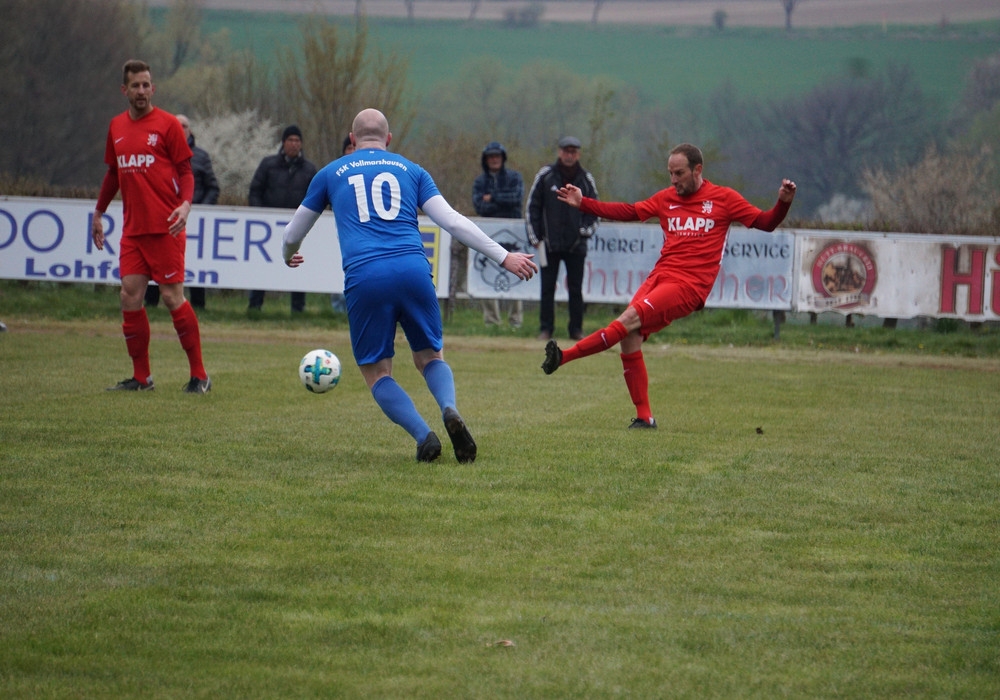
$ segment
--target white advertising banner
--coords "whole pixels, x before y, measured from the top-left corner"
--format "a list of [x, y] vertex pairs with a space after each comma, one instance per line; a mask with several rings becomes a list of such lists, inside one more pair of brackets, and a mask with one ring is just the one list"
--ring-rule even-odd
[[706, 307], [723, 308], [738, 308], [788, 311], [792, 309], [794, 290], [795, 235], [792, 231], [778, 230], [772, 233], [734, 226], [730, 231], [719, 275], [706, 302]]
[[[283, 229], [293, 213], [289, 210], [194, 205], [187, 225], [186, 272], [185, 284], [211, 288], [320, 292], [342, 292], [344, 281], [334, 219], [330, 211], [324, 213], [300, 248], [306, 262], [297, 269], [288, 268], [281, 259]], [[103, 252], [95, 248], [90, 235], [94, 202], [86, 200], [0, 197], [0, 278], [44, 281], [119, 284], [118, 251], [122, 221], [122, 202], [115, 200], [103, 217], [106, 240]], [[430, 222], [420, 226], [440, 296], [447, 296], [449, 271], [448, 258], [450, 236]]]
[[[722, 269], [706, 305], [725, 308], [790, 309], [793, 297], [794, 234], [786, 231], [770, 233], [734, 227], [729, 234]], [[583, 287], [584, 300], [593, 303], [627, 303], [658, 261], [664, 233], [658, 224], [602, 223], [589, 244]], [[470, 251], [468, 267], [468, 294], [474, 298], [496, 298], [535, 300], [540, 299], [540, 276], [524, 283], [481, 254]], [[537, 251], [528, 243], [523, 220], [476, 219], [476, 223], [492, 238], [509, 250], [533, 253]], [[556, 296], [556, 300], [567, 301], [565, 271], [561, 270]]]
[[[1000, 238], [805, 230], [765, 232], [734, 227], [730, 232], [719, 277], [706, 303], [709, 307], [864, 313], [888, 318], [953, 317], [971, 321], [1000, 320]], [[194, 206], [187, 227], [186, 284], [202, 287], [331, 293], [343, 291], [343, 275], [334, 219], [330, 212], [325, 212], [301, 247], [306, 263], [293, 271], [281, 261], [281, 237], [292, 211], [246, 207]], [[119, 284], [118, 251], [122, 221], [121, 202], [114, 202], [103, 217], [107, 239], [103, 252], [94, 247], [90, 235], [94, 201], [0, 196], [0, 278], [38, 281]], [[604, 222], [590, 241], [583, 292], [588, 303], [627, 303], [657, 261], [662, 241], [662, 230], [655, 224], [616, 224]], [[539, 275], [525, 283], [476, 252], [469, 255], [468, 292], [474, 298], [540, 299]], [[446, 297], [449, 289], [450, 235], [423, 217], [420, 226], [440, 298]], [[476, 219], [488, 234], [510, 250], [534, 252], [526, 237], [523, 219]], [[564, 271], [557, 290], [557, 299], [566, 300]]]
[[849, 233], [834, 231], [801, 231], [798, 239], [799, 249], [798, 288], [795, 309], [799, 311], [832, 311], [869, 314], [886, 318], [951, 317], [974, 321], [1000, 319], [1000, 238], [901, 234]]

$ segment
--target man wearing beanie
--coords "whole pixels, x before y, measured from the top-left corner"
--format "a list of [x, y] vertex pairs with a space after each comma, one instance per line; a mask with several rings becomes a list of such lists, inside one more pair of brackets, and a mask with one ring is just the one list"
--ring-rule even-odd
[[[250, 206], [291, 209], [297, 209], [304, 197], [308, 187], [317, 170], [316, 166], [304, 157], [302, 133], [298, 126], [293, 124], [286, 127], [282, 135], [282, 142], [277, 154], [265, 157], [256, 170], [250, 186], [248, 199]], [[255, 290], [250, 293], [249, 310], [258, 312], [263, 305], [265, 291]], [[305, 292], [291, 292], [291, 309], [293, 313], [303, 311], [305, 307]]]

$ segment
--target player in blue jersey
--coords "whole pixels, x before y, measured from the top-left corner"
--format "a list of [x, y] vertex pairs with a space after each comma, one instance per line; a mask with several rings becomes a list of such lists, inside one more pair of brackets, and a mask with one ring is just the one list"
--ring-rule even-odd
[[417, 442], [416, 460], [429, 463], [441, 455], [441, 442], [392, 375], [392, 362], [397, 322], [403, 328], [416, 366], [441, 409], [443, 422], [459, 462], [473, 462], [477, 454], [476, 443], [456, 408], [456, 395], [453, 372], [443, 358], [443, 328], [436, 292], [418, 225], [418, 213], [420, 209], [454, 238], [480, 252], [523, 280], [529, 280], [538, 270], [532, 255], [508, 252], [466, 217], [455, 211], [441, 195], [429, 174], [419, 165], [386, 150], [392, 138], [385, 115], [374, 109], [365, 109], [356, 116], [350, 137], [356, 150], [326, 165], [313, 179], [304, 199], [284, 231], [283, 257], [289, 267], [298, 267], [305, 260], [298, 250], [306, 235], [329, 204], [335, 217], [345, 276], [345, 292], [354, 358], [377, 404], [391, 420], [405, 429]]

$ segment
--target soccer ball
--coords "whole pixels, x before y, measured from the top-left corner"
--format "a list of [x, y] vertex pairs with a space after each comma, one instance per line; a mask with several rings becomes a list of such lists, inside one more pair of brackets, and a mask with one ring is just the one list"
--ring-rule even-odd
[[341, 364], [336, 355], [326, 349], [317, 349], [308, 353], [302, 358], [299, 368], [299, 376], [306, 389], [315, 393], [324, 393], [338, 384], [341, 374]]

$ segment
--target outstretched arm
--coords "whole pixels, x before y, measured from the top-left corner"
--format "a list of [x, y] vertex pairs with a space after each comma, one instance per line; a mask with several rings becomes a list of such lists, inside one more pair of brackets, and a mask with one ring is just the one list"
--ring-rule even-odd
[[639, 221], [640, 218], [633, 204], [614, 202], [605, 202], [583, 196], [579, 187], [569, 184], [564, 186], [557, 191], [557, 196], [559, 200], [583, 211], [604, 218], [619, 221]]
[[509, 252], [488, 236], [470, 220], [453, 209], [442, 196], [436, 195], [423, 204], [422, 209], [435, 223], [444, 228], [457, 240], [485, 255], [499, 264], [506, 270], [524, 280], [530, 279], [538, 270], [537, 265], [532, 261], [533, 255]]
[[765, 231], [773, 231], [781, 224], [788, 212], [796, 192], [796, 186], [794, 182], [788, 179], [783, 179], [778, 194], [778, 200], [772, 209], [760, 213], [751, 225], [754, 228]]

